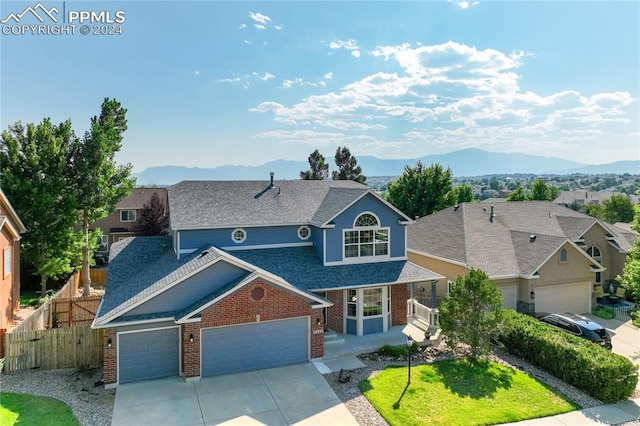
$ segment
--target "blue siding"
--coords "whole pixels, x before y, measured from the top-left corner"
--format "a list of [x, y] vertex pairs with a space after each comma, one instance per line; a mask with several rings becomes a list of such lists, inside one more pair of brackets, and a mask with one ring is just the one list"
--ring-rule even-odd
[[128, 312], [126, 316], [157, 313], [164, 312], [169, 312], [185, 308], [215, 291], [235, 279], [248, 272], [237, 267], [224, 262], [219, 262], [204, 270]]
[[342, 243], [343, 229], [351, 229], [355, 220], [360, 214], [366, 211], [372, 212], [377, 215], [381, 222], [381, 226], [390, 228], [389, 234], [390, 242], [390, 257], [405, 257], [405, 226], [399, 224], [398, 221], [401, 216], [372, 195], [367, 195], [353, 205], [334, 220], [335, 228], [327, 230], [327, 262], [333, 262], [342, 261]]
[[279, 244], [311, 243], [315, 230], [311, 228], [312, 236], [306, 240], [301, 240], [297, 234], [299, 226], [295, 226], [248, 227], [244, 229], [246, 233], [246, 240], [238, 244], [231, 239], [232, 231], [237, 228], [232, 228], [205, 230], [186, 230], [180, 231], [180, 249], [184, 250], [201, 248], [205, 245], [213, 245], [217, 247], [223, 247], [240, 248], [244, 246], [249, 246]]
[[347, 319], [346, 322], [346, 333], [348, 334], [357, 335], [357, 320], [355, 319]]
[[363, 319], [363, 334], [368, 334], [379, 333], [383, 332], [383, 317], [378, 317], [380, 318]]
[[324, 230], [316, 227], [311, 227], [312, 231], [310, 241], [312, 241], [314, 250], [315, 250], [321, 262], [324, 262], [324, 252], [323, 254], [324, 249], [323, 238]]

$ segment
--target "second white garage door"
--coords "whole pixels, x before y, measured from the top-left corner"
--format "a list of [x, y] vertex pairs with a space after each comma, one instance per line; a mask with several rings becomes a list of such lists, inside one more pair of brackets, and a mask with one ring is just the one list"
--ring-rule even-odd
[[202, 330], [201, 360], [203, 377], [276, 367], [291, 364], [307, 362], [309, 358], [309, 316], [290, 319], [255, 323], [234, 326], [211, 328]]
[[591, 308], [591, 283], [580, 283], [578, 284], [570, 284], [535, 288], [535, 306], [536, 312], [545, 312], [552, 313], [571, 312], [581, 314], [590, 312]]

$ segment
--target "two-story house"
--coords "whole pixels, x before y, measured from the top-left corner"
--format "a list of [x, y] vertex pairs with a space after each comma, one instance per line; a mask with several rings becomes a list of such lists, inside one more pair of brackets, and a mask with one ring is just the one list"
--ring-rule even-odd
[[144, 207], [151, 199], [153, 194], [157, 194], [165, 207], [165, 214], [168, 214], [167, 188], [155, 187], [139, 187], [133, 189], [130, 194], [117, 203], [115, 212], [114, 212], [90, 225], [90, 231], [99, 228], [103, 233], [99, 245], [95, 255], [96, 259], [107, 263], [110, 245], [118, 241], [133, 236], [131, 226], [136, 222]]
[[[594, 285], [601, 284], [609, 288], [612, 280], [622, 273], [626, 257], [638, 235], [584, 214], [547, 201], [502, 202], [494, 206], [481, 203], [463, 203], [418, 219], [408, 230], [408, 256], [411, 261], [446, 276], [449, 282], [467, 274], [470, 268], [482, 269], [501, 291], [505, 306], [521, 312], [563, 312], [590, 313], [595, 298], [593, 294]], [[442, 280], [438, 282], [437, 295], [441, 297], [448, 292], [448, 281]]]
[[4, 357], [4, 336], [7, 330], [11, 328], [14, 320], [14, 314], [19, 307], [20, 297], [20, 234], [26, 232], [26, 228], [16, 213], [3, 191], [0, 188], [0, 263], [1, 267], [0, 274], [0, 358]]
[[134, 237], [112, 244], [106, 292], [92, 326], [104, 328], [104, 379], [107, 386], [179, 374], [188, 379], [266, 368], [323, 358], [324, 329], [357, 335], [386, 332], [393, 325], [406, 324], [410, 284], [430, 282], [444, 277], [407, 261], [406, 228], [413, 221], [366, 186], [350, 181], [272, 181], [268, 181], [185, 181], [168, 188], [171, 231], [166, 237]]

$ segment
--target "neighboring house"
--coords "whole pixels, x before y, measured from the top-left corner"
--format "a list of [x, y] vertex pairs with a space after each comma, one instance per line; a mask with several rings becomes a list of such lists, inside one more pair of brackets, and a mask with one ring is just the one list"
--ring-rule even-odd
[[[610, 199], [612, 195], [622, 195], [627, 196], [628, 194], [618, 192], [604, 191], [596, 191], [577, 190], [573, 191], [562, 191], [557, 198], [553, 200], [553, 203], [565, 206], [570, 208], [574, 205], [581, 208], [591, 205], [601, 205], [604, 200]], [[632, 202], [636, 204], [640, 203], [638, 196], [634, 195], [629, 195]]]
[[106, 292], [92, 326], [105, 329], [104, 379], [107, 386], [173, 375], [182, 375], [189, 380], [210, 376], [309, 361], [324, 356], [324, 329], [357, 335], [386, 332], [391, 326], [406, 324], [410, 285], [445, 278], [407, 261], [406, 228], [413, 221], [366, 186], [349, 181], [270, 181], [185, 181], [169, 188], [171, 234], [164, 237], [136, 237], [114, 243], [111, 248]]
[[[563, 312], [590, 313], [592, 306], [592, 291], [595, 284], [606, 284], [622, 272], [626, 257], [637, 235], [573, 210], [546, 201], [503, 202], [495, 206], [478, 203], [464, 203], [419, 219], [408, 230], [407, 244], [409, 260], [446, 276], [450, 282], [465, 274], [472, 268], [483, 270], [501, 291], [505, 306], [521, 312]], [[440, 281], [437, 291], [440, 296], [448, 291], [447, 284]]]
[[151, 187], [141, 187], [132, 189], [131, 194], [121, 200], [116, 206], [116, 211], [90, 225], [90, 231], [99, 228], [103, 231], [103, 235], [99, 243], [99, 247], [95, 254], [96, 259], [105, 262], [108, 260], [108, 254], [111, 244], [120, 240], [134, 235], [130, 228], [137, 220], [145, 204], [149, 202], [153, 194], [157, 193], [165, 208], [165, 213], [168, 214], [168, 209], [167, 188]]
[[0, 188], [0, 263], [2, 268], [0, 275], [0, 358], [4, 357], [4, 335], [12, 326], [14, 318], [14, 314], [19, 307], [20, 297], [20, 234], [26, 232], [26, 229], [13, 208], [3, 191]]

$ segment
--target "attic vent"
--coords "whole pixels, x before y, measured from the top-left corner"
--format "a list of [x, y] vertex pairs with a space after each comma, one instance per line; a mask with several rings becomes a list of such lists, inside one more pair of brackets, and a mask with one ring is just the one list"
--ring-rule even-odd
[[535, 241], [537, 237], [535, 234], [533, 234], [529, 236], [529, 239], [530, 243], [536, 242]]
[[199, 259], [209, 254], [209, 251], [206, 250], [201, 253], [200, 254], [197, 258], [198, 259]]
[[455, 206], [454, 204], [454, 209], [452, 210], [457, 211], [458, 211], [459, 207], [459, 206], [457, 203]]

